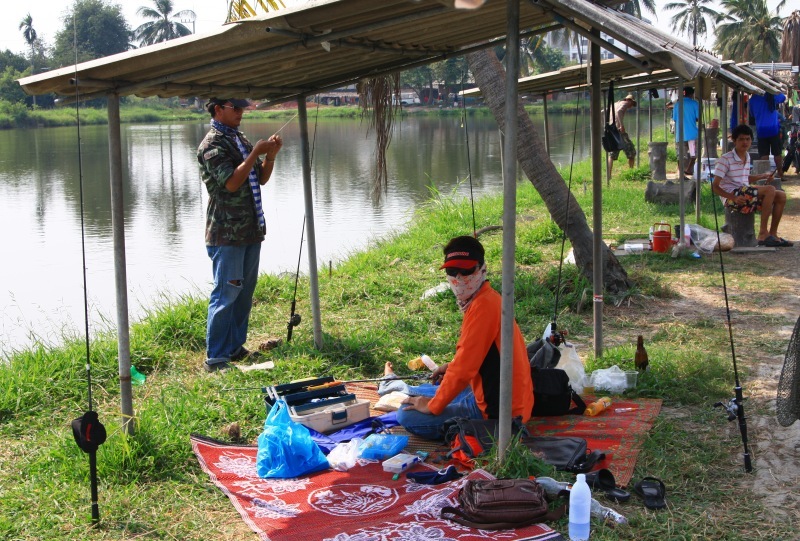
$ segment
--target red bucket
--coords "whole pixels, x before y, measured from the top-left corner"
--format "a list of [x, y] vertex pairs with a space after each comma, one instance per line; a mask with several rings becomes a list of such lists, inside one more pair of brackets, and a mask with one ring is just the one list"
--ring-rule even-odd
[[655, 223], [654, 227], [652, 245], [652, 251], [660, 253], [666, 253], [671, 249], [672, 241], [671, 228], [669, 224], [663, 223]]

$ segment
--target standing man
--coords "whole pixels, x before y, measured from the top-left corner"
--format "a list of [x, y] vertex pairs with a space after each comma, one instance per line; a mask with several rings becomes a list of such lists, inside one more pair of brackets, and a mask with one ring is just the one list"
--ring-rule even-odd
[[[228, 367], [230, 361], [242, 360], [251, 354], [244, 346], [246, 339], [253, 294], [257, 282], [261, 244], [265, 237], [266, 227], [261, 202], [261, 186], [267, 183], [273, 170], [275, 158], [283, 143], [278, 134], [252, 145], [238, 129], [244, 109], [251, 104], [244, 99], [212, 98], [205, 105], [212, 118], [211, 128], [198, 147], [197, 156], [203, 180], [209, 195], [206, 220], [205, 239], [208, 254], [212, 262], [214, 285], [210, 296], [207, 325], [207, 356], [204, 367], [208, 372]], [[265, 155], [263, 162], [259, 155]]]
[[694, 98], [694, 88], [687, 85], [684, 89], [683, 104], [683, 121], [680, 123], [678, 117], [680, 109], [678, 102], [673, 106], [673, 119], [675, 126], [676, 146], [680, 141], [680, 126], [683, 125], [684, 134], [684, 149], [676, 148], [677, 152], [686, 156], [688, 151], [689, 161], [688, 166], [683, 170], [686, 176], [693, 176], [693, 167], [696, 161], [696, 145], [699, 132], [697, 124], [699, 117], [699, 104]]
[[[623, 151], [628, 159], [629, 167], [634, 168], [634, 160], [637, 151], [631, 139], [624, 126], [624, 117], [627, 110], [637, 106], [637, 103], [632, 94], [628, 94], [624, 99], [619, 101], [614, 104], [616, 124], [624, 144]], [[619, 150], [608, 153], [607, 162], [608, 177], [611, 176], [613, 164], [619, 157]]]
[[779, 119], [778, 105], [786, 101], [786, 96], [782, 93], [775, 95], [766, 92], [764, 96], [752, 95], [749, 100], [749, 109], [755, 118], [756, 126], [756, 133], [758, 140], [758, 149], [760, 160], [768, 159], [771, 153], [774, 157], [776, 172], [782, 172], [782, 156], [781, 123]]
[[787, 199], [784, 191], [778, 190], [772, 185], [751, 185], [760, 180], [771, 181], [775, 172], [756, 175], [750, 175], [750, 162], [749, 149], [752, 143], [753, 131], [748, 125], [743, 124], [735, 127], [731, 134], [734, 146], [733, 150], [724, 154], [716, 161], [712, 186], [712, 191], [723, 199], [725, 206], [744, 214], [761, 211], [760, 229], [758, 235], [758, 245], [772, 247], [791, 247], [793, 243], [778, 236], [778, 228]]

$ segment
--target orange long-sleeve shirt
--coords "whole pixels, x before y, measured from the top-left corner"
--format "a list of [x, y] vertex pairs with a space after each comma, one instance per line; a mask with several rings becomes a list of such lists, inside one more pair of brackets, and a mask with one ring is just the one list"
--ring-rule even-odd
[[[497, 418], [499, 414], [500, 337], [501, 329], [501, 297], [486, 280], [465, 313], [455, 354], [435, 395], [428, 404], [428, 409], [437, 416], [467, 385], [471, 386], [478, 405], [485, 418]], [[530, 368], [525, 342], [518, 325], [514, 321], [512, 406], [512, 416], [522, 416], [523, 422], [527, 422], [531, 416], [534, 400]]]

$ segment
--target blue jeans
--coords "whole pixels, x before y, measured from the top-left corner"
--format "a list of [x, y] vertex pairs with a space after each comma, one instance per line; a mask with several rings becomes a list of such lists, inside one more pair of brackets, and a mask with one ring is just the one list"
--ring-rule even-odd
[[214, 286], [210, 296], [207, 324], [207, 359], [211, 361], [229, 360], [231, 356], [237, 353], [246, 341], [249, 318], [254, 290], [257, 282], [261, 244], [257, 243], [240, 246], [207, 246], [207, 251], [212, 263]]
[[[435, 440], [443, 440], [445, 436], [443, 426], [446, 421], [455, 417], [465, 417], [471, 419], [483, 419], [483, 415], [477, 404], [472, 388], [468, 386], [447, 405], [439, 415], [426, 414], [415, 410], [410, 410], [404, 407], [397, 411], [398, 422], [409, 432], [426, 439]], [[431, 384], [425, 384], [418, 386], [408, 387], [410, 395], [434, 396], [437, 387]]]

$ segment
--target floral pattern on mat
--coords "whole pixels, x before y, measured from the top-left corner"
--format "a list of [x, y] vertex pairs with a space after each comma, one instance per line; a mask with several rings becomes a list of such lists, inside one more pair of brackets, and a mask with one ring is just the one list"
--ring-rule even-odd
[[190, 441], [201, 466], [211, 479], [229, 498], [246, 523], [263, 541], [295, 541], [301, 531], [303, 541], [366, 541], [383, 540], [424, 541], [476, 541], [480, 539], [518, 541], [563, 541], [563, 536], [545, 525], [536, 525], [517, 530], [487, 531], [472, 529], [440, 518], [440, 509], [446, 505], [453, 505], [459, 489], [469, 479], [483, 479], [492, 478], [488, 472], [477, 469], [462, 479], [436, 486], [422, 485], [409, 481], [402, 475], [394, 482], [391, 473], [384, 472], [379, 462], [364, 461], [347, 472], [323, 471], [298, 479], [260, 479], [256, 472], [257, 447], [230, 445], [193, 434]]

